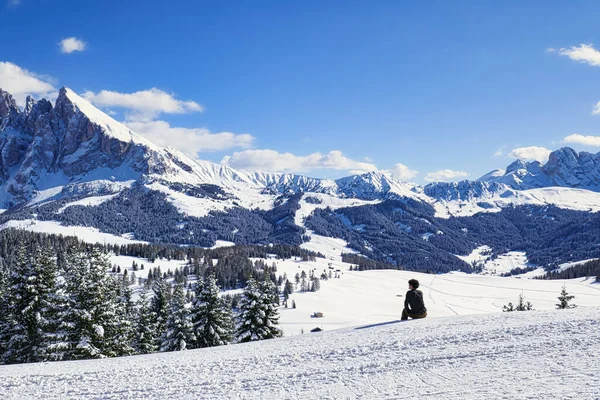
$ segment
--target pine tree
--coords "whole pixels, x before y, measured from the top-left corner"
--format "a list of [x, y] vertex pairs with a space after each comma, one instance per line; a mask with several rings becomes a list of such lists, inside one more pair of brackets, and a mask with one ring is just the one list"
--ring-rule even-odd
[[6, 345], [3, 361], [7, 363], [22, 363], [42, 361], [47, 359], [47, 351], [56, 339], [53, 333], [58, 327], [58, 305], [56, 299], [57, 267], [55, 258], [49, 249], [37, 250], [35, 257], [28, 256], [24, 246], [20, 246], [17, 252], [17, 261], [10, 278], [10, 287], [8, 313], [10, 319], [8, 328], [4, 333], [11, 336]]
[[528, 302], [525, 302], [524, 297], [525, 296], [521, 293], [519, 297], [519, 301], [515, 309], [517, 311], [528, 311], [533, 310], [533, 306], [531, 302], [527, 301]]
[[160, 337], [157, 333], [156, 328], [156, 318], [151, 309], [148, 298], [149, 296], [148, 290], [144, 288], [141, 293], [136, 305], [137, 306], [136, 331], [134, 344], [134, 348], [141, 354], [148, 354], [156, 352], [159, 347], [159, 341]]
[[186, 350], [189, 343], [193, 343], [195, 339], [193, 328], [189, 313], [185, 306], [186, 304], [185, 293], [182, 285], [176, 284], [171, 300], [169, 314], [166, 325], [166, 331], [162, 338], [161, 351], [179, 351]]
[[109, 277], [109, 294], [112, 298], [114, 310], [114, 317], [109, 320], [106, 329], [106, 336], [107, 356], [111, 357], [118, 356], [122, 356], [135, 354], [135, 350], [132, 345], [135, 337], [134, 327], [132, 322], [134, 319], [134, 308], [131, 300], [132, 292], [129, 286], [129, 280], [125, 274], [119, 281], [116, 277]]
[[133, 353], [130, 341], [130, 327], [125, 320], [126, 308], [120, 297], [119, 283], [107, 274], [110, 267], [108, 260], [98, 249], [94, 249], [91, 254], [79, 253], [72, 255], [69, 259], [70, 276], [68, 280], [69, 310], [66, 315], [66, 319], [70, 328], [69, 336], [71, 347], [69, 358], [77, 359], [100, 358], [131, 354]]
[[232, 324], [232, 318], [230, 307], [219, 297], [219, 290], [214, 275], [211, 275], [206, 282], [199, 280], [196, 290], [196, 296], [192, 304], [191, 315], [194, 331], [196, 339], [193, 344], [193, 347], [211, 347], [229, 344], [233, 339]]
[[155, 324], [158, 337], [162, 337], [166, 331], [166, 325], [169, 314], [169, 309], [171, 297], [171, 287], [165, 280], [159, 277], [153, 283], [152, 288], [154, 295], [151, 301], [151, 311], [155, 318]]
[[273, 294], [274, 284], [269, 280], [265, 281], [260, 284], [254, 280], [250, 279], [240, 302], [240, 308], [239, 321], [237, 329], [237, 338], [239, 342], [245, 342], [269, 339], [282, 336], [282, 332], [278, 326], [278, 299], [275, 299]]
[[[44, 331], [35, 358], [39, 361], [59, 361], [63, 359], [65, 354], [68, 349], [67, 334], [63, 320], [65, 311], [66, 299], [64, 279], [59, 279], [58, 262], [55, 252], [51, 248], [47, 247], [37, 253], [34, 264], [38, 274], [41, 278], [41, 282], [47, 282], [42, 284], [45, 288], [46, 296], [40, 295], [39, 299], [42, 303], [43, 307], [40, 311], [40, 323]], [[43, 288], [40, 293], [44, 292]]]
[[563, 285], [560, 296], [558, 298], [559, 302], [560, 303], [556, 304], [557, 309], [565, 309], [574, 308], [577, 306], [573, 304], [568, 303], [576, 297], [573, 295], [569, 295], [569, 294], [566, 289], [566, 285]]
[[530, 301], [525, 302], [523, 293], [519, 294], [519, 298], [518, 302], [516, 306], [511, 302], [508, 303], [508, 305], [504, 305], [503, 308], [503, 312], [522, 311], [529, 311], [533, 310], [533, 306], [531, 302], [528, 302]]
[[6, 274], [3, 263], [0, 263], [0, 364], [3, 364], [3, 356], [7, 349], [7, 345], [10, 338], [11, 315], [9, 313], [9, 294]]

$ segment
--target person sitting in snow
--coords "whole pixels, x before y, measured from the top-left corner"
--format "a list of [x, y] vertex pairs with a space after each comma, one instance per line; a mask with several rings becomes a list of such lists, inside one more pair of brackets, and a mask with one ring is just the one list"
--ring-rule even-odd
[[409, 317], [415, 319], [425, 318], [427, 315], [427, 310], [424, 304], [423, 295], [422, 291], [418, 290], [419, 284], [418, 280], [414, 279], [408, 280], [409, 290], [406, 294], [404, 304], [404, 308], [402, 314], [401, 320], [408, 320]]

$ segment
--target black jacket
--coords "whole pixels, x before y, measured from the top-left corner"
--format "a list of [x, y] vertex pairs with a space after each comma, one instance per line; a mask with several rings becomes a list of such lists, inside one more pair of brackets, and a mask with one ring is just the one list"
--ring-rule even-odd
[[404, 305], [405, 309], [409, 311], [414, 314], [424, 314], [427, 310], [424, 304], [422, 291], [414, 289], [416, 290], [409, 290], [406, 294]]

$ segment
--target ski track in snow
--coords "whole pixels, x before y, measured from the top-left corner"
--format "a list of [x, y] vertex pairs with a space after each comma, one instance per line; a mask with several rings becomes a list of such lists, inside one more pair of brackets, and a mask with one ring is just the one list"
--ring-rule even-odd
[[583, 308], [578, 309], [487, 314], [417, 320], [406, 322], [393, 321], [348, 329], [207, 349], [110, 359], [8, 366], [0, 367], [0, 399], [67, 399], [82, 398], [105, 399], [144, 399], [167, 398], [190, 399], [442, 399], [600, 399], [600, 365], [597, 358], [597, 349], [600, 344], [600, 308]]

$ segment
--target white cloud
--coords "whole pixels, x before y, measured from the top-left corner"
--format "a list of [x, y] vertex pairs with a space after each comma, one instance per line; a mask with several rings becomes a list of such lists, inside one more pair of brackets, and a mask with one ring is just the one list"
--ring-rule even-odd
[[568, 136], [563, 139], [563, 143], [575, 143], [584, 145], [589, 146], [600, 147], [600, 136], [589, 136], [591, 135], [586, 136], [579, 134], [573, 134]]
[[459, 178], [464, 178], [468, 176], [468, 173], [463, 171], [456, 171], [447, 169], [437, 171], [428, 173], [424, 179], [429, 182], [453, 181]]
[[592, 115], [599, 115], [600, 113], [600, 101], [595, 104], [593, 109], [592, 111]]
[[553, 52], [558, 52], [561, 56], [566, 56], [575, 61], [586, 63], [593, 66], [600, 66], [600, 52], [594, 48], [592, 44], [581, 44], [578, 46], [573, 46], [568, 48], [552, 49], [548, 49], [548, 51]]
[[233, 148], [250, 148], [255, 138], [249, 134], [238, 134], [227, 132], [212, 133], [208, 130], [203, 128], [192, 128], [172, 127], [165, 121], [157, 121], [146, 122], [136, 121], [124, 122], [127, 126], [147, 139], [156, 144], [163, 147], [173, 147], [191, 156], [196, 157], [198, 152], [206, 152], [223, 150]]
[[513, 149], [509, 156], [519, 159], [530, 160], [534, 160], [544, 162], [548, 160], [551, 150], [543, 147], [531, 146], [527, 147], [517, 148]]
[[504, 156], [505, 152], [506, 146], [503, 145], [494, 152], [493, 157], [498, 158]]
[[230, 156], [224, 157], [221, 163], [237, 169], [249, 169], [266, 171], [271, 172], [303, 172], [320, 169], [327, 169], [351, 171], [354, 173], [362, 173], [377, 170], [377, 168], [374, 164], [353, 160], [343, 155], [341, 151], [331, 151], [327, 154], [313, 153], [306, 156], [299, 156], [289, 153], [282, 153], [272, 150], [265, 149], [263, 150], [248, 150], [234, 153]]
[[395, 179], [403, 181], [408, 181], [416, 177], [419, 173], [418, 171], [410, 169], [410, 168], [398, 162], [389, 172], [391, 176]]
[[62, 40], [58, 44], [62, 53], [68, 54], [72, 53], [76, 51], [84, 51], [88, 45], [80, 39], [74, 37], [70, 37]]
[[22, 68], [10, 62], [0, 62], [0, 88], [12, 94], [16, 102], [23, 107], [27, 95], [38, 97], [52, 97], [56, 95], [56, 89], [50, 81], [50, 78], [38, 75]]
[[119, 107], [124, 108], [129, 111], [125, 114], [128, 121], [149, 121], [155, 118], [162, 113], [169, 114], [180, 114], [192, 112], [199, 112], [203, 111], [202, 106], [193, 101], [184, 101], [176, 99], [174, 95], [168, 93], [156, 88], [139, 91], [132, 93], [122, 93], [113, 91], [103, 90], [97, 93], [87, 91], [82, 94], [83, 97], [98, 107]]

